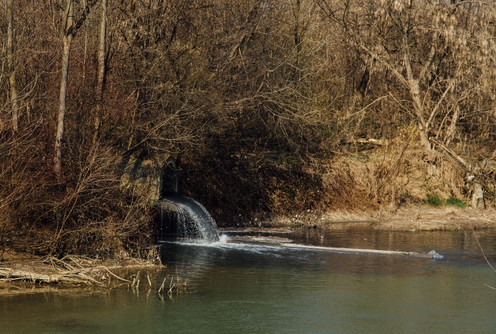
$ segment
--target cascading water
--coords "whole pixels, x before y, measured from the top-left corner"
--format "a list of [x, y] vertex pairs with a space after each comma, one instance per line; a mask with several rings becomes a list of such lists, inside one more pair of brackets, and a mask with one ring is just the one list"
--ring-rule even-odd
[[158, 205], [159, 213], [156, 224], [157, 230], [157, 237], [158, 241], [162, 241], [177, 240], [189, 242], [201, 242], [210, 243], [219, 241], [219, 235], [216, 224], [214, 220], [203, 205], [191, 198], [180, 195], [169, 195], [160, 199]]
[[215, 221], [203, 205], [191, 198], [178, 194], [180, 182], [178, 172], [178, 162], [172, 158], [168, 158], [162, 169], [160, 184], [160, 199], [157, 206], [158, 212], [155, 216], [156, 237], [157, 241], [165, 241], [176, 240], [191, 242], [213, 243], [219, 241], [219, 235]]

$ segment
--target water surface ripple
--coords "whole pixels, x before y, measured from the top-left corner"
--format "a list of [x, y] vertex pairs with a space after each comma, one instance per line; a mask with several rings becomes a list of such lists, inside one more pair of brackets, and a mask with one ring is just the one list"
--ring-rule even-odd
[[[273, 242], [265, 235], [239, 235], [227, 233], [231, 241], [209, 245], [166, 243], [162, 245], [162, 255], [168, 267], [154, 277], [156, 283], [162, 281], [165, 275], [178, 275], [188, 280], [188, 293], [170, 298], [161, 299], [155, 291], [148, 292], [144, 286], [138, 293], [122, 289], [114, 289], [105, 294], [82, 294], [50, 293], [0, 297], [0, 333], [467, 333], [496, 333], [496, 292], [484, 284], [496, 286], [496, 275], [484, 261], [472, 233], [456, 231], [450, 232], [378, 232], [361, 230], [333, 231], [302, 230], [292, 234], [276, 235], [297, 243], [330, 247], [345, 247], [424, 252], [434, 249], [446, 257], [441, 260], [420, 259], [411, 257], [362, 254], [345, 254], [318, 250], [294, 249], [280, 246], [277, 237]], [[479, 239], [490, 259], [496, 260], [496, 231], [479, 232]], [[246, 239], [242, 242], [232, 242], [237, 238]]]

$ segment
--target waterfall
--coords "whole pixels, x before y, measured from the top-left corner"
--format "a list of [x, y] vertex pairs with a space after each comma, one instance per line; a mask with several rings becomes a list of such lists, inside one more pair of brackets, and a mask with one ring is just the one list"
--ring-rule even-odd
[[177, 240], [199, 242], [205, 242], [210, 243], [219, 241], [219, 235], [215, 221], [203, 205], [191, 198], [176, 194], [162, 197], [158, 203], [158, 207], [159, 213], [156, 218], [157, 236], [158, 241]]

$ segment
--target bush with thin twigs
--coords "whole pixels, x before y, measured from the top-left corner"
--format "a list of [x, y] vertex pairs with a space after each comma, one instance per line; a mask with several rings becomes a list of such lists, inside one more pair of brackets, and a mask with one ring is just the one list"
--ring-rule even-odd
[[40, 150], [38, 129], [34, 129], [29, 133], [23, 133], [22, 141], [14, 137], [5, 139], [0, 146], [4, 158], [0, 163], [0, 181], [4, 186], [0, 188], [0, 199], [2, 232], [0, 238], [2, 249], [9, 248], [20, 251], [61, 256], [65, 254], [83, 254], [105, 257], [124, 257], [130, 255], [136, 255], [139, 250], [151, 246], [151, 236], [149, 225], [150, 218], [148, 204], [138, 201], [137, 197], [120, 187], [120, 180], [116, 164], [117, 157], [109, 148], [99, 148], [89, 153], [82, 161], [80, 156], [73, 160], [69, 160], [63, 180], [56, 180], [50, 169], [42, 160], [43, 154]]
[[[397, 208], [407, 202], [419, 203], [430, 194], [467, 200], [476, 185], [465, 182], [469, 173], [490, 203], [495, 195], [494, 169], [496, 130], [494, 108], [496, 42], [494, 36], [495, 7], [483, 2], [431, 1], [374, 0], [262, 1], [257, 0], [205, 1], [109, 1], [106, 20], [100, 20], [100, 2], [91, 1], [89, 14], [84, 2], [72, 1], [78, 26], [70, 51], [63, 139], [61, 143], [62, 173], [53, 175], [54, 145], [60, 101], [60, 74], [65, 10], [57, 1], [39, 0], [37, 7], [27, 0], [16, 1], [12, 26], [5, 15], [0, 16], [0, 28], [6, 33], [11, 26], [15, 27], [14, 41], [0, 64], [0, 245], [59, 255], [73, 251], [109, 256], [128, 253], [149, 242], [149, 202], [119, 186], [120, 174], [114, 169], [124, 155], [138, 151], [151, 158], [169, 154], [182, 157], [185, 193], [202, 201], [222, 225], [236, 222], [238, 216], [270, 216], [309, 210]], [[106, 52], [103, 65], [96, 60], [101, 22], [107, 22]], [[103, 83], [103, 96], [96, 96], [95, 83]], [[14, 114], [19, 131], [15, 134]], [[105, 72], [102, 80], [98, 68]]]

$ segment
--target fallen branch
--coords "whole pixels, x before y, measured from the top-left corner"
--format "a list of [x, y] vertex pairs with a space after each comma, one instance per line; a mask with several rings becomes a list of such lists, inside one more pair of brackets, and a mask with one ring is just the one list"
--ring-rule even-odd
[[123, 278], [119, 276], [118, 276], [111, 271], [110, 270], [108, 267], [104, 267], [104, 268], [106, 271], [108, 273], [113, 277], [119, 280], [127, 283], [131, 283], [131, 281]]
[[279, 244], [284, 247], [291, 248], [318, 250], [341, 253], [364, 254], [390, 255], [401, 256], [408, 256], [417, 258], [436, 259], [441, 259], [444, 257], [433, 250], [427, 253], [423, 253], [403, 251], [384, 250], [370, 249], [347, 248], [337, 247], [331, 247], [317, 246], [298, 244], [284, 243]]
[[[96, 286], [104, 286], [106, 277], [111, 277], [125, 283], [135, 286], [139, 284], [139, 277], [134, 283], [130, 280], [119, 276], [112, 271], [113, 270], [138, 268], [140, 269], [157, 266], [145, 263], [126, 265], [105, 266], [92, 259], [71, 257], [65, 257], [61, 260], [54, 257], [50, 257], [39, 263], [24, 265], [22, 269], [9, 267], [8, 265], [0, 266], [0, 282], [17, 282], [22, 281], [43, 284], [91, 285]], [[148, 278], [150, 284], [151, 280]]]
[[441, 148], [445, 154], [449, 157], [453, 159], [468, 172], [473, 172], [474, 168], [464, 159], [452, 150], [433, 138], [429, 138], [430, 141], [434, 144]]
[[0, 280], [9, 282], [20, 281], [26, 281], [36, 283], [46, 283], [51, 284], [55, 283], [78, 284], [88, 284], [91, 282], [97, 284], [103, 284], [86, 275], [80, 275], [71, 273], [51, 274], [46, 274], [30, 271], [20, 270], [16, 270], [9, 268], [0, 268]]

